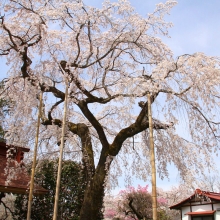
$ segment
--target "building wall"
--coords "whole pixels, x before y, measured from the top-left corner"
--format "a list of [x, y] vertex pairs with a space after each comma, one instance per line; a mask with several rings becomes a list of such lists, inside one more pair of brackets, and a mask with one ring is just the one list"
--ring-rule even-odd
[[[215, 220], [220, 220], [220, 211], [216, 211], [215, 214]], [[218, 204], [214, 204], [214, 210], [220, 209], [220, 203]]]
[[203, 211], [208, 211], [212, 210], [212, 205], [211, 204], [208, 204], [204, 205], [192, 206], [192, 212]]
[[[192, 211], [193, 212], [204, 211], [208, 211], [212, 210], [212, 206], [211, 204], [201, 205], [198, 204], [198, 206], [191, 206], [192, 208], [192, 210], [190, 210], [190, 206], [184, 207], [182, 207], [182, 220], [191, 220], [191, 217], [187, 215], [184, 215], [187, 213]], [[216, 211], [215, 214], [215, 220], [220, 220], [220, 211]], [[213, 206], [213, 210], [217, 210], [219, 208], [220, 210], [220, 203], [218, 204], [214, 204]]]
[[191, 211], [189, 206], [187, 207], [182, 207], [182, 220], [190, 220], [190, 216], [184, 214]]

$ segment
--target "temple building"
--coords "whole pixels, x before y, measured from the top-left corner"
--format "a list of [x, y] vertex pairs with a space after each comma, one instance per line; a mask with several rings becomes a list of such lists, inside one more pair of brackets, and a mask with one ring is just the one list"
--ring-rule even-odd
[[[28, 174], [23, 162], [23, 160], [25, 152], [29, 152], [29, 149], [27, 148], [16, 146], [8, 145], [3, 141], [1, 141], [0, 144], [0, 192], [1, 194], [5, 193], [22, 194], [27, 194], [30, 180], [30, 176]], [[48, 191], [47, 190], [39, 186], [35, 185], [34, 190], [34, 195], [44, 194]]]
[[205, 191], [199, 190], [201, 189], [196, 189], [194, 194], [180, 202], [170, 207], [170, 209], [173, 209], [180, 210], [181, 214], [181, 220], [220, 220], [220, 193], [211, 192]]

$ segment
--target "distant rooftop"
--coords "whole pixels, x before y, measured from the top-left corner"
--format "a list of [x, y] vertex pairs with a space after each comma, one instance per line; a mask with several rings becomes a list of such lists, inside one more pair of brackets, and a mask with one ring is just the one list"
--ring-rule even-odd
[[178, 210], [186, 204], [193, 201], [197, 201], [202, 200], [206, 201], [209, 200], [213, 202], [220, 202], [220, 193], [205, 191], [199, 190], [201, 189], [196, 189], [194, 194], [193, 194], [187, 198], [176, 204], [172, 206], [170, 206], [170, 209], [176, 209]]

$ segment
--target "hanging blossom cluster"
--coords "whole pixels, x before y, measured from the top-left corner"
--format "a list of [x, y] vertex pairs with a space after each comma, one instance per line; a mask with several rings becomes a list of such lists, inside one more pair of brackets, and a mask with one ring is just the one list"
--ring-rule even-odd
[[[13, 104], [13, 108], [9, 117], [5, 118], [4, 125], [7, 131], [6, 138], [9, 143], [24, 146], [32, 146], [34, 140], [37, 111], [40, 91], [44, 91], [43, 108], [41, 115], [41, 125], [40, 140], [41, 152], [50, 155], [57, 151], [61, 131], [66, 81], [68, 86], [68, 109], [66, 141], [66, 152], [70, 158], [84, 161], [84, 168], [93, 181], [101, 181], [100, 186], [105, 187], [105, 180], [107, 175], [113, 187], [117, 184], [117, 177], [123, 175], [127, 178], [128, 185], [136, 177], [146, 180], [150, 175], [148, 136], [147, 92], [151, 94], [154, 122], [154, 137], [157, 159], [157, 169], [162, 178], [168, 176], [168, 165], [172, 163], [177, 167], [181, 178], [191, 183], [197, 175], [201, 175], [207, 167], [213, 167], [211, 156], [219, 151], [220, 125], [219, 111], [220, 107], [220, 83], [219, 58], [199, 53], [180, 55], [176, 59], [167, 45], [162, 42], [161, 36], [169, 36], [168, 29], [173, 25], [163, 19], [176, 4], [176, 0], [157, 5], [155, 11], [144, 18], [137, 13], [127, 0], [121, 0], [116, 2], [104, 1], [101, 9], [85, 5], [82, 1], [48, 1], [34, 0], [30, 1], [16, 0], [8, 0], [1, 4], [0, 29], [0, 56], [6, 57], [9, 66], [8, 77], [4, 82], [5, 86], [0, 98], [9, 98]], [[110, 167], [110, 175], [108, 175], [109, 169], [105, 169], [107, 163]], [[107, 160], [113, 158], [111, 162]]]

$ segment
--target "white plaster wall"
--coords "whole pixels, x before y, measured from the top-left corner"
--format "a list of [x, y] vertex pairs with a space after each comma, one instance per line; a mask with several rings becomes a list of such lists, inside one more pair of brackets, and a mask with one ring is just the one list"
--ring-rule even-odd
[[217, 211], [217, 208], [220, 208], [220, 204], [214, 204], [213, 207], [215, 211], [216, 209], [215, 216], [215, 220], [220, 220], [220, 211]]
[[[212, 210], [212, 206], [211, 204], [207, 204], [207, 205], [196, 206], [192, 206], [192, 212], [203, 211], [208, 211]], [[186, 213], [191, 212], [190, 209], [190, 207], [182, 207], [182, 220], [191, 220], [191, 217], [187, 215], [185, 215]], [[216, 211], [215, 214], [215, 220], [220, 220], [220, 211]], [[214, 210], [217, 210], [217, 208], [220, 208], [220, 204], [214, 204], [213, 207]]]
[[212, 210], [212, 205], [210, 204], [206, 204], [208, 205], [202, 205], [198, 206], [200, 205], [196, 206], [192, 206], [192, 212], [203, 211], [208, 211]]
[[182, 207], [182, 220], [190, 220], [191, 219], [190, 216], [186, 215], [184, 215], [188, 212], [190, 212], [190, 207]]

